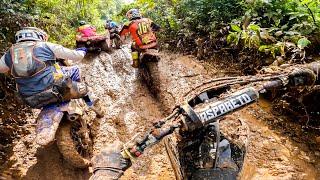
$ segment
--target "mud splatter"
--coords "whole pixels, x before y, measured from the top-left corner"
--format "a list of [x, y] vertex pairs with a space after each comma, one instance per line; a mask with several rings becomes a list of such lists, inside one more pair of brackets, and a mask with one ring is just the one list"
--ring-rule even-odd
[[[94, 154], [99, 153], [105, 145], [117, 139], [125, 142], [131, 139], [133, 135], [139, 132], [143, 132], [150, 127], [152, 122], [163, 117], [177, 104], [181, 103], [182, 95], [193, 87], [211, 78], [225, 75], [216, 69], [208, 68], [190, 56], [182, 56], [178, 54], [172, 54], [162, 53], [160, 63], [151, 69], [156, 86], [160, 90], [155, 99], [138, 77], [138, 71], [130, 66], [131, 61], [128, 47], [110, 54], [102, 53], [94, 57], [86, 59], [80, 66], [86, 83], [90, 86], [97, 97], [102, 101], [107, 115], [101, 119], [96, 119], [94, 113], [89, 114], [92, 119], [91, 125], [94, 143]], [[296, 141], [272, 126], [273, 122], [279, 121], [279, 117], [271, 115], [269, 111], [256, 104], [250, 107], [229, 116], [229, 122], [233, 119], [241, 119], [250, 126], [250, 139], [246, 162], [246, 166], [242, 175], [242, 179], [317, 179], [320, 175], [319, 154], [310, 150], [309, 145], [313, 142]], [[34, 110], [21, 117], [25, 122], [21, 125], [24, 130], [18, 133], [20, 137], [13, 141], [12, 150], [7, 156], [8, 162], [1, 166], [1, 177], [17, 179], [87, 179], [90, 175], [87, 170], [74, 169], [63, 160], [55, 145], [43, 149], [34, 144], [35, 132], [35, 118], [39, 112]], [[164, 149], [164, 145], [160, 143], [147, 151], [125, 174], [121, 179], [174, 179], [174, 174]], [[309, 141], [317, 141], [316, 137]], [[228, 126], [228, 120], [224, 121]], [[227, 127], [223, 131], [228, 132]], [[1, 117], [3, 123], [5, 118]]]

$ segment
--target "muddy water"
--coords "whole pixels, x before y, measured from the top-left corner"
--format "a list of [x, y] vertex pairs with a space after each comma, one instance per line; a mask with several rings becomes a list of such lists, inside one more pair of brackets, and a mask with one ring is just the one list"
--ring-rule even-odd
[[[157, 101], [152, 97], [143, 83], [141, 83], [137, 70], [131, 68], [131, 57], [127, 49], [118, 50], [111, 54], [102, 53], [97, 57], [92, 60], [90, 59], [82, 66], [84, 77], [89, 86], [93, 87], [93, 91], [102, 101], [105, 108], [106, 115], [103, 119], [98, 119], [93, 123], [94, 145], [95, 154], [101, 151], [106, 144], [111, 143], [116, 139], [125, 142], [129, 141], [136, 133], [145, 131], [150, 126], [152, 122], [162, 118], [163, 116], [159, 109]], [[133, 167], [126, 172], [122, 179], [171, 179], [174, 177], [167, 157], [163, 145], [159, 144], [150, 150], [134, 163]]]

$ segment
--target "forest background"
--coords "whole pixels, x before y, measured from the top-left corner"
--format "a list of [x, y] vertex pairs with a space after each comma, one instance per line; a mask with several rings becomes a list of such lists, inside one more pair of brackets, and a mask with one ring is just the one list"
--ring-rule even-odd
[[306, 62], [310, 61], [319, 54], [320, 46], [319, 30], [320, 22], [320, 0], [137, 0], [130, 4], [123, 0], [0, 0], [0, 51], [1, 55], [14, 41], [14, 33], [22, 27], [27, 26], [36, 26], [42, 28], [50, 34], [50, 41], [58, 43], [68, 47], [74, 47], [76, 30], [79, 20], [84, 20], [97, 27], [99, 31], [103, 31], [104, 19], [111, 18], [120, 24], [125, 22], [125, 12], [131, 8], [138, 8], [144, 16], [150, 18], [162, 27], [162, 32], [158, 35], [164, 48], [170, 49], [175, 51], [179, 49], [195, 55], [201, 59], [209, 59], [215, 57], [223, 57], [229, 61], [242, 64], [249, 64], [248, 68], [243, 71], [249, 74], [256, 72], [261, 65], [278, 64], [286, 62]]

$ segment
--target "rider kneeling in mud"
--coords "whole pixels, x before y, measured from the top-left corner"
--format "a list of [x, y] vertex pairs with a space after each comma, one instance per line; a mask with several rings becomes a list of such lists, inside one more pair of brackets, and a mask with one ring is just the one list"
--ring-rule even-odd
[[10, 73], [14, 78], [16, 82], [18, 93], [25, 103], [34, 108], [41, 108], [44, 106], [54, 103], [66, 101], [73, 99], [83, 98], [87, 105], [101, 117], [104, 115], [98, 102], [93, 100], [86, 85], [82, 82], [80, 82], [80, 69], [76, 66], [64, 67], [59, 65], [56, 60], [61, 59], [79, 61], [83, 59], [86, 53], [86, 48], [79, 48], [75, 50], [67, 49], [60, 45], [47, 42], [48, 36], [43, 30], [33, 27], [26, 27], [16, 33], [15, 37], [16, 43], [0, 58], [0, 73]]
[[142, 17], [138, 9], [131, 9], [126, 13], [126, 17], [130, 20], [123, 27], [119, 34], [123, 38], [128, 32], [131, 36], [133, 41], [131, 48], [132, 52], [133, 63], [132, 67], [138, 68], [139, 64], [139, 54], [144, 51], [148, 49], [157, 49], [157, 40], [156, 36], [154, 32], [159, 30], [160, 28], [161, 27], [154, 23], [151, 19]]
[[[119, 179], [123, 174], [131, 165], [131, 158], [123, 149], [121, 142], [116, 141], [110, 144], [97, 155], [92, 158], [93, 174], [89, 180], [104, 180]], [[308, 65], [301, 68], [294, 69], [288, 76], [288, 81], [289, 79], [288, 86], [310, 86], [320, 82], [316, 81], [320, 78], [320, 63], [312, 63]]]

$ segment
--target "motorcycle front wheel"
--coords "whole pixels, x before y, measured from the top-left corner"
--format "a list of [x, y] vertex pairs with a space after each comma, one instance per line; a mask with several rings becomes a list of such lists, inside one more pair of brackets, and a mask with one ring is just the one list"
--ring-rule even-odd
[[80, 135], [80, 125], [81, 124], [76, 121], [73, 122], [67, 121], [61, 124], [57, 132], [56, 137], [57, 141], [57, 145], [61, 154], [62, 154], [65, 160], [75, 167], [80, 168], [86, 168], [90, 166], [90, 157], [92, 149], [92, 143], [86, 143], [86, 146], [82, 143], [88, 141], [84, 137]]

